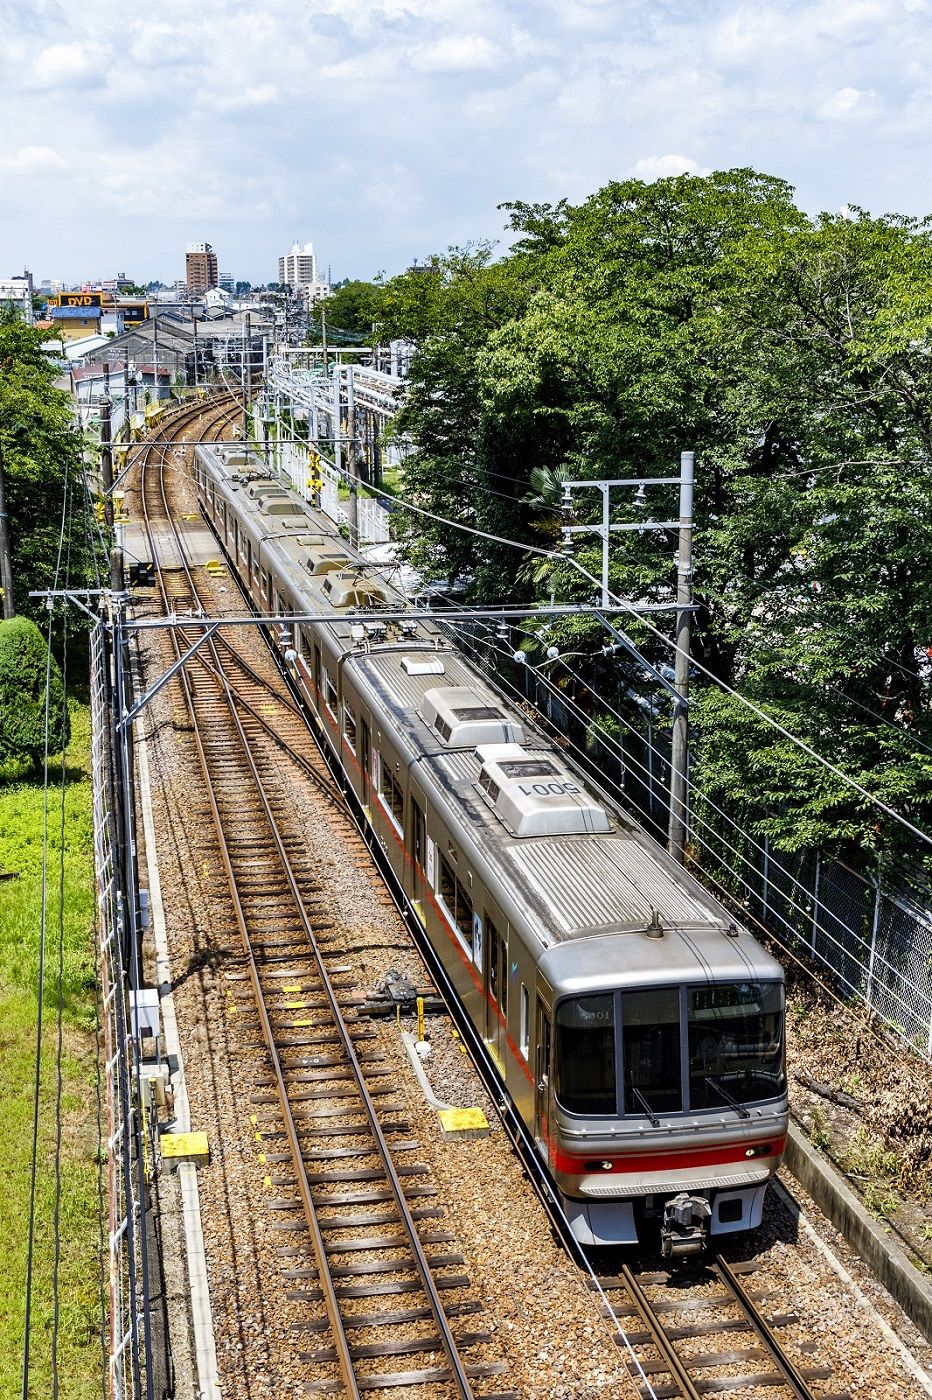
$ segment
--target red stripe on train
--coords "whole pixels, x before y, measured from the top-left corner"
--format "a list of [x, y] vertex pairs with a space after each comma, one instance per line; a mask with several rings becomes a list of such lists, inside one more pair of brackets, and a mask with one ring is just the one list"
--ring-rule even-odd
[[[766, 1159], [781, 1154], [785, 1146], [785, 1135], [752, 1142], [731, 1142], [726, 1145], [680, 1151], [632, 1152], [620, 1157], [607, 1153], [600, 1157], [595, 1150], [583, 1156], [558, 1150], [554, 1152], [551, 1161], [552, 1170], [559, 1174], [582, 1175], [598, 1172], [604, 1174], [677, 1170], [736, 1162]], [[612, 1161], [608, 1169], [601, 1164], [605, 1161]], [[597, 1164], [587, 1168], [588, 1163]]]

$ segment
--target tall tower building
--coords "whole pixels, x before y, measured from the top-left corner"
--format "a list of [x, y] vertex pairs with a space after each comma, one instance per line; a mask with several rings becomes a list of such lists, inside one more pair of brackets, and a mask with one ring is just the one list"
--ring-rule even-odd
[[317, 262], [311, 242], [302, 248], [296, 241], [289, 253], [279, 257], [278, 264], [279, 273], [278, 280], [280, 284], [298, 288], [312, 285], [317, 282]]
[[218, 285], [218, 259], [210, 243], [203, 242], [187, 243], [186, 254], [186, 284], [189, 292], [195, 295], [201, 295]]

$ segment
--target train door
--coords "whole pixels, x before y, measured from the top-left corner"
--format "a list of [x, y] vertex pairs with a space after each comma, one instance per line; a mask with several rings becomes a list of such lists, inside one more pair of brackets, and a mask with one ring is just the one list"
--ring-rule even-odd
[[422, 794], [412, 782], [409, 789], [410, 816], [411, 890], [412, 906], [422, 925], [426, 925], [426, 873], [427, 857], [426, 800]]
[[506, 1068], [509, 973], [507, 936], [486, 913], [485, 917], [486, 939], [485, 965], [486, 1043], [500, 1070], [504, 1073]]
[[536, 1023], [536, 1089], [535, 1135], [543, 1156], [549, 1160], [550, 1129], [550, 1118], [551, 1012], [539, 992], [537, 998]]
[[368, 718], [363, 717], [359, 726], [360, 741], [359, 755], [360, 765], [360, 796], [367, 818], [371, 819], [371, 802], [369, 786], [372, 778], [372, 755], [371, 730]]

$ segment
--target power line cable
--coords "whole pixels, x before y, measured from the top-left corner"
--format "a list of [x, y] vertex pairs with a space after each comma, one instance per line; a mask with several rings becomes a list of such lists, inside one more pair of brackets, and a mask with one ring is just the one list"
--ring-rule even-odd
[[[712, 843], [695, 830], [696, 820], [708, 830], [714, 839], [724, 845], [734, 858], [754, 874], [759, 874], [752, 861], [732, 844], [700, 813], [693, 810], [693, 840], [736, 879], [749, 896], [757, 895], [755, 888], [736, 866], [730, 865]], [[778, 937], [780, 945], [799, 966], [804, 969], [833, 1000], [850, 1011], [843, 999], [807, 964], [794, 955], [784, 939], [752, 914], [748, 902], [742, 902], [742, 908], [766, 934]], [[610, 734], [602, 731], [600, 738], [607, 748], [614, 749], [623, 767], [640, 769], [645, 786], [650, 793], [655, 776], [646, 764], [626, 752]], [[566, 667], [567, 671], [597, 698], [607, 711], [617, 718], [663, 763], [668, 761], [665, 755], [622, 715], [616, 711], [572, 668]], [[567, 708], [588, 724], [592, 718], [540, 671], [534, 668], [535, 677]], [[724, 818], [744, 840], [766, 855], [763, 847], [725, 812], [701, 793], [694, 783], [687, 779], [688, 787]], [[704, 865], [691, 856], [692, 864], [722, 892], [728, 902], [734, 899], [733, 893]], [[800, 904], [791, 895], [783, 893], [788, 908], [808, 920], [813, 917], [809, 904]], [[820, 931], [844, 956], [855, 956], [828, 929], [820, 925]], [[866, 940], [839, 917], [832, 915], [836, 922], [868, 951], [869, 946]], [[772, 914], [783, 924], [791, 940], [799, 938], [799, 932], [785, 916], [773, 909]], [[888, 984], [886, 992], [912, 1016], [916, 1010]], [[614, 780], [603, 774], [602, 778], [625, 804], [629, 801], [622, 787]], [[875, 950], [874, 959], [896, 977], [899, 971], [889, 960]], [[794, 876], [789, 875], [790, 881], [800, 892], [800, 897], [808, 901], [813, 893]], [[519, 689], [496, 669], [499, 680], [520, 699], [524, 699]], [[585, 762], [589, 756], [572, 737], [566, 736], [571, 747]], [[489, 648], [509, 660], [511, 654], [496, 645], [489, 628]], [[460, 645], [465, 644], [477, 657], [481, 656], [479, 647], [460, 635], [456, 628]], [[811, 953], [837, 974], [828, 959], [813, 948]], [[871, 1031], [880, 1044], [881, 1038], [877, 1032]], [[484, 620], [477, 619], [478, 625], [488, 626]], [[565, 661], [564, 657], [554, 659], [557, 664]]]
[[[932, 848], [932, 837], [825, 757], [771, 716], [761, 707], [716, 675], [701, 662], [690, 656], [690, 665], [779, 734], [907, 830], [925, 845]], [[392, 496], [394, 502], [424, 518], [485, 540], [521, 550], [525, 553], [548, 559], [557, 564], [565, 563], [601, 591], [602, 583], [573, 557], [457, 522], [415, 505], [400, 496]], [[668, 637], [632, 604], [609, 591], [611, 609], [627, 612], [675, 654], [679, 651], [676, 641]]]
[[[43, 1023], [48, 896], [49, 754], [50, 731], [53, 604], [48, 599], [47, 649], [45, 683], [43, 783], [43, 823], [40, 911], [37, 1020], [36, 1026], [34, 1092], [27, 1247], [26, 1287], [22, 1363], [22, 1400], [29, 1400], [30, 1355], [35, 1242], [40, 1104], [41, 1094]], [[64, 540], [68, 493], [66, 476], [63, 492], [62, 513], [53, 588], [58, 588]]]

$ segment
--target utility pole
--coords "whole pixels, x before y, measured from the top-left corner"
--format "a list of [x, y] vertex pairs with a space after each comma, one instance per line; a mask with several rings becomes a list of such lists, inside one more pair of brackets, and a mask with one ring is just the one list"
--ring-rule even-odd
[[328, 353], [327, 340], [326, 311], [322, 302], [321, 307], [321, 330], [322, 342], [323, 372], [325, 380], [328, 373]]
[[153, 316], [153, 347], [154, 363], [153, 368], [154, 390], [154, 397], [157, 404], [160, 400], [159, 367], [158, 348], [157, 325], [157, 316]]
[[112, 531], [114, 523], [113, 496], [113, 470], [111, 426], [111, 400], [105, 395], [99, 400], [100, 424], [101, 468], [105, 520], [108, 530]]
[[9, 518], [5, 502], [5, 489], [2, 445], [0, 445], [0, 589], [2, 589], [2, 614], [4, 621], [15, 617], [15, 612]]
[[194, 379], [195, 397], [197, 397], [198, 383], [198, 319], [192, 310], [193, 336], [194, 372]]
[[681, 454], [679, 539], [677, 561], [677, 600], [675, 679], [676, 699], [674, 703], [672, 738], [668, 843], [669, 853], [680, 862], [684, 862], [687, 823], [688, 703], [692, 602], [694, 452], [686, 451]]
[[[242, 363], [243, 411], [243, 440], [248, 442], [249, 436], [249, 381], [251, 377], [251, 351], [250, 328], [250, 316], [247, 311], [244, 318], [244, 329]], [[247, 341], [249, 341], [250, 365], [250, 375], [247, 381], [246, 360], [246, 351]]]
[[347, 367], [347, 474], [349, 490], [349, 501], [348, 518], [350, 542], [354, 549], [359, 547], [359, 528], [358, 483], [356, 455], [355, 426], [354, 377], [354, 365], [350, 363]]

